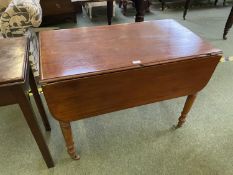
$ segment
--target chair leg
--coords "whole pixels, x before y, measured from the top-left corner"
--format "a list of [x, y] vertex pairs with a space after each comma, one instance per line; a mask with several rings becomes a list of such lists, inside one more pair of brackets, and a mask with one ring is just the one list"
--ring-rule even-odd
[[123, 0], [123, 14], [126, 15], [127, 9], [127, 4], [128, 4], [127, 0]]
[[190, 6], [191, 0], [186, 0], [185, 4], [185, 8], [183, 14], [183, 19], [185, 20], [187, 12]]
[[232, 8], [227, 20], [227, 21], [225, 25], [223, 36], [223, 39], [225, 40], [228, 38], [226, 36], [228, 32], [232, 26], [233, 22], [233, 5]]
[[223, 6], [227, 5], [226, 4], [226, 0], [223, 1]]
[[145, 6], [144, 0], [137, 0], [135, 1], [136, 15], [135, 22], [143, 22], [144, 20], [145, 9], [144, 4]]
[[115, 16], [116, 8], [115, 10], [116, 6], [115, 2], [114, 1], [113, 8], [113, 17], [115, 17]]
[[91, 20], [92, 18], [92, 7], [89, 7], [89, 16]]
[[124, 0], [120, 0], [119, 3], [119, 8], [123, 7], [122, 6], [122, 1]]
[[218, 0], [215, 0], [214, 5], [217, 6]]

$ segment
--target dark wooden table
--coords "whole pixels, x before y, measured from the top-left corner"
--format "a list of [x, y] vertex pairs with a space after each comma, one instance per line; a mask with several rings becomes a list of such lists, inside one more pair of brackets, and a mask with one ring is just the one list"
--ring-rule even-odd
[[40, 44], [41, 58], [40, 62], [41, 74], [41, 81], [45, 97], [49, 108], [54, 118], [59, 121], [66, 143], [68, 152], [73, 159], [79, 159], [74, 146], [70, 122], [81, 119], [132, 107], [183, 96], [188, 96], [178, 123], [176, 127], [181, 127], [184, 122], [198, 92], [207, 84], [213, 73], [221, 57], [221, 51], [215, 48], [178, 23], [172, 20], [160, 20], [156, 21], [108, 26], [62, 30], [40, 32]]
[[27, 39], [22, 37], [23, 38], [4, 39], [0, 39], [0, 92], [0, 106], [8, 105], [13, 104], [19, 104], [22, 111], [29, 127], [36, 141], [44, 159], [46, 163], [49, 168], [54, 166], [54, 164], [48, 148], [39, 127], [32, 107], [30, 101], [28, 94], [29, 86], [30, 86], [43, 121], [45, 127], [47, 131], [51, 130], [41, 99], [39, 94], [37, 88], [32, 72], [28, 64], [27, 47]]
[[231, 10], [226, 23], [225, 26], [223, 35], [223, 39], [227, 40], [225, 39], [227, 39], [226, 34], [227, 36], [228, 32], [232, 26], [233, 22], [233, 5], [231, 9]]

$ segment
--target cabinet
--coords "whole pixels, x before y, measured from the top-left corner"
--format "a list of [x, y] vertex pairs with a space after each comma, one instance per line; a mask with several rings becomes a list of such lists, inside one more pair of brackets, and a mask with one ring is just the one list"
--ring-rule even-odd
[[67, 21], [71, 21], [76, 22], [76, 14], [82, 12], [82, 7], [80, 3], [76, 2], [74, 3], [70, 1], [72, 0], [40, 0], [41, 8], [42, 6], [43, 20], [42, 25], [45, 25], [58, 23]]

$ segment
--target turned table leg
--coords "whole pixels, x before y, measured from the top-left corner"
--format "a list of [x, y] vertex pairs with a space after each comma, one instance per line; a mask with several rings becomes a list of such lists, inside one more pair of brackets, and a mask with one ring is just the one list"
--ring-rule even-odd
[[187, 115], [189, 112], [194, 102], [197, 95], [198, 94], [192, 94], [194, 95], [189, 95], [186, 100], [183, 110], [180, 117], [179, 118], [178, 124], [177, 124], [176, 128], [180, 128], [184, 123], [186, 120]]
[[223, 39], [225, 39], [226, 41], [227, 37], [226, 36], [229, 30], [232, 26], [233, 22], [233, 5], [232, 8], [227, 20], [224, 30]]
[[66, 143], [67, 151], [71, 158], [75, 160], [79, 160], [80, 158], [80, 156], [76, 154], [76, 152], [73, 140], [72, 132], [70, 122], [65, 122], [59, 121], [62, 132]]
[[112, 21], [113, 13], [113, 1], [107, 1], [107, 11], [108, 25], [111, 25]]
[[144, 0], [135, 0], [136, 15], [135, 22], [143, 22], [144, 20], [145, 6], [144, 8], [145, 5]]
[[186, 15], [190, 5], [191, 1], [192, 0], [186, 0], [183, 14], [183, 19], [185, 20]]

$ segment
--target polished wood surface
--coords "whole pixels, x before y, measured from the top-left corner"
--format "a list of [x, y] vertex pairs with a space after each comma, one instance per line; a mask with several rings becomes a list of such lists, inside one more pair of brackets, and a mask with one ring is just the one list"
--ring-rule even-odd
[[70, 122], [64, 122], [60, 121], [59, 124], [60, 122], [60, 128], [61, 126], [62, 133], [66, 142], [67, 151], [71, 158], [75, 160], [79, 160], [80, 158], [80, 156], [76, 154], [76, 150], [74, 144], [72, 133], [71, 126]]
[[36, 83], [32, 72], [28, 63], [27, 38], [15, 38], [13, 39], [0, 39], [0, 62], [1, 66], [0, 71], [0, 106], [15, 104], [19, 104], [28, 125], [36, 141], [44, 159], [46, 164], [49, 168], [54, 166], [54, 164], [48, 148], [46, 143], [41, 132], [30, 101], [28, 94], [29, 86], [31, 86], [33, 94], [44, 124], [46, 130], [50, 130], [50, 126], [39, 94], [37, 90]]
[[136, 106], [187, 95], [200, 91], [207, 83], [213, 72], [221, 56], [205, 56], [197, 59], [161, 64], [156, 64], [153, 66], [148, 66], [116, 72], [80, 78], [73, 80], [57, 82], [58, 83], [49, 83], [43, 87], [43, 89], [49, 109], [55, 118], [60, 121], [72, 121], [105, 113], [111, 112]]
[[187, 95], [188, 97], [176, 128], [181, 127], [184, 122], [197, 94], [209, 81], [221, 57], [222, 52], [204, 41], [199, 37], [173, 20], [161, 20], [134, 24], [124, 24], [112, 26], [97, 27], [44, 32], [40, 33], [41, 69], [41, 80], [45, 97], [49, 108], [54, 118], [59, 121], [67, 147], [69, 155], [74, 159], [79, 158], [75, 151], [70, 124], [71, 121], [77, 120], [123, 109]]
[[192, 94], [187, 97], [182, 113], [181, 114], [181, 115], [178, 120], [179, 120], [177, 126], [177, 128], [179, 128], [185, 123], [187, 115], [191, 109], [192, 106], [196, 98], [197, 94]]
[[[27, 59], [25, 54], [26, 46], [26, 39], [16, 38], [12, 39], [0, 39], [0, 57], [1, 55], [0, 64], [0, 86], [5, 85], [9, 83], [22, 83], [25, 78], [24, 70], [26, 66], [26, 59]], [[9, 45], [11, 45], [10, 49], [9, 50]]]
[[214, 48], [199, 37], [173, 20], [160, 20], [149, 22], [117, 25], [85, 28], [51, 31], [45, 31], [40, 33], [41, 61], [40, 67], [41, 69], [41, 83], [48, 82], [58, 81], [58, 79], [67, 79], [81, 77], [92, 74], [121, 70], [154, 64], [184, 60], [207, 54], [220, 52], [220, 50]]

